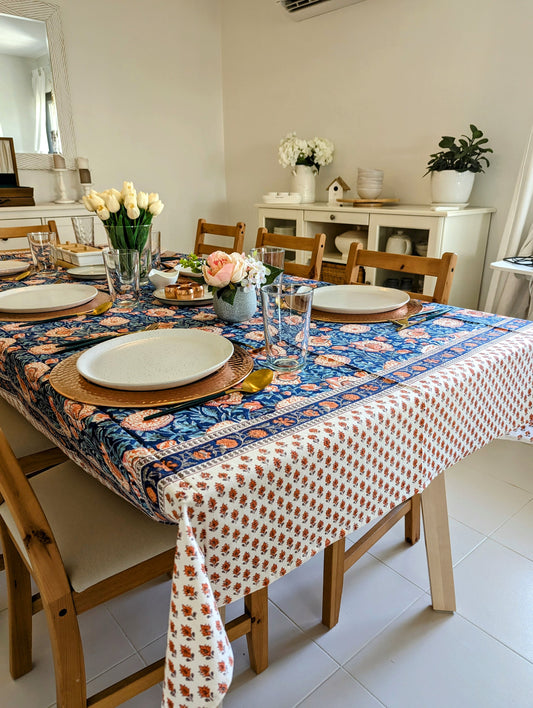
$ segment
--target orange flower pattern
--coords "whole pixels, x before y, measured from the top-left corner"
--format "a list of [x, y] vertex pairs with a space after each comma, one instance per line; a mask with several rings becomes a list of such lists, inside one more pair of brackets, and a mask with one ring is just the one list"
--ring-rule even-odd
[[[231, 395], [144, 423], [145, 410], [101, 408], [67, 400], [52, 389], [47, 378], [54, 365], [71, 354], [59, 352], [62, 341], [109, 332], [136, 329], [155, 321], [165, 326], [197, 327], [243, 341], [263, 342], [261, 318], [230, 327], [218, 321], [211, 307], [162, 307], [147, 288], [142, 295], [144, 308], [98, 318], [50, 323], [0, 323], [0, 393], [27, 415], [87, 470], [152, 517], [176, 524], [176, 552], [169, 617], [164, 698], [166, 708], [216, 706], [232, 684], [233, 655], [217, 609], [275, 580], [310, 559], [330, 543], [381, 516], [404, 499], [423, 490], [435, 476], [455, 462], [496, 437], [522, 426], [516, 437], [533, 440], [533, 325], [524, 321], [457, 308], [440, 317], [398, 333], [389, 322], [370, 326], [312, 322], [309, 361], [302, 373], [276, 375], [270, 387], [253, 397]], [[264, 366], [264, 352], [254, 356], [257, 367]], [[33, 278], [16, 285], [37, 284]]]

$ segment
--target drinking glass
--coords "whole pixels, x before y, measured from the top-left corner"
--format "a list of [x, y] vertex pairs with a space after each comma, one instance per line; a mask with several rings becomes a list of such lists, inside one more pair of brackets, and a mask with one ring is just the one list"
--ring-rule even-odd
[[305, 366], [308, 350], [309, 330], [313, 291], [312, 287], [286, 284], [280, 282], [261, 287], [262, 306], [267, 362], [274, 370], [287, 372], [300, 370]]
[[73, 227], [76, 241], [79, 244], [94, 247], [95, 243], [94, 224], [94, 217], [90, 215], [85, 216], [71, 217]]
[[110, 249], [103, 252], [103, 256], [109, 290], [112, 301], [115, 308], [131, 308], [135, 306], [139, 299], [139, 251], [130, 249]]
[[161, 265], [161, 232], [152, 229], [150, 238], [151, 250], [151, 268], [159, 269]]
[[45, 273], [48, 272], [55, 272], [57, 269], [56, 262], [56, 256], [57, 234], [54, 232], [29, 232], [27, 236], [34, 266], [37, 271]]
[[[283, 271], [284, 267], [285, 249], [279, 247], [267, 246], [268, 247], [253, 248], [250, 253], [253, 258], [261, 262], [266, 266], [271, 265], [280, 269]], [[280, 273], [274, 282], [280, 282], [282, 279], [282, 273]]]

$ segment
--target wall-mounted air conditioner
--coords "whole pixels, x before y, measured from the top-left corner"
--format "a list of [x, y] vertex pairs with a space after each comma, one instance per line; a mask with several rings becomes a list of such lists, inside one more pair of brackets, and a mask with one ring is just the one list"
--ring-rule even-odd
[[283, 9], [285, 13], [289, 15], [291, 19], [298, 21], [329, 12], [364, 1], [362, 0], [275, 0]]

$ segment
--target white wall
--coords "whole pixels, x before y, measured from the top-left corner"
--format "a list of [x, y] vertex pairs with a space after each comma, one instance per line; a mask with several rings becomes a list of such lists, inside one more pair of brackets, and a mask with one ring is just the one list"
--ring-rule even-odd
[[[300, 22], [292, 22], [272, 0], [222, 0], [223, 77], [227, 190], [231, 221], [245, 219], [249, 241], [257, 227], [255, 204], [266, 191], [289, 189], [289, 174], [277, 162], [278, 141], [292, 129], [301, 137], [325, 136], [336, 144], [335, 161], [319, 173], [317, 191], [326, 200], [325, 187], [339, 174], [355, 189], [357, 167], [382, 168], [385, 172], [384, 196], [397, 196], [405, 203], [429, 203], [430, 195], [429, 177], [422, 178], [429, 155], [437, 150], [441, 135], [459, 135], [473, 123], [485, 132], [495, 152], [490, 169], [476, 178], [471, 204], [497, 207], [492, 223], [487, 261], [494, 260], [513, 192], [521, 159], [533, 120], [533, 92], [531, 88], [533, 3], [528, 0], [366, 0], [359, 4]], [[486, 268], [484, 291], [489, 286]]]
[[[222, 89], [219, 3], [212, 0], [153, 0], [149, 3], [133, 0], [126, 3], [100, 0], [84, 3], [74, 0], [59, 0], [67, 60], [78, 154], [88, 158], [95, 189], [121, 188], [123, 180], [133, 180], [138, 189], [159, 192], [166, 208], [154, 223], [162, 230], [163, 246], [185, 249], [192, 248], [198, 217], [225, 220], [226, 208], [222, 115]], [[52, 172], [22, 171], [21, 183], [36, 186], [36, 202], [54, 199], [55, 180]], [[76, 173], [71, 172], [67, 183], [70, 195], [80, 196]]]

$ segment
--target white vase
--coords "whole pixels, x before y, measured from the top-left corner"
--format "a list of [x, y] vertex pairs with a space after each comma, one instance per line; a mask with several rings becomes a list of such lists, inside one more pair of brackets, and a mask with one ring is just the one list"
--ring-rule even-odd
[[292, 192], [301, 194], [302, 199], [302, 203], [313, 203], [315, 200], [315, 193], [316, 173], [313, 167], [305, 165], [297, 165], [292, 169], [291, 176], [291, 184], [290, 191]]
[[463, 204], [468, 202], [474, 183], [475, 173], [467, 171], [465, 172], [458, 172], [454, 170], [444, 170], [431, 172], [431, 191], [433, 203], [456, 204]]

